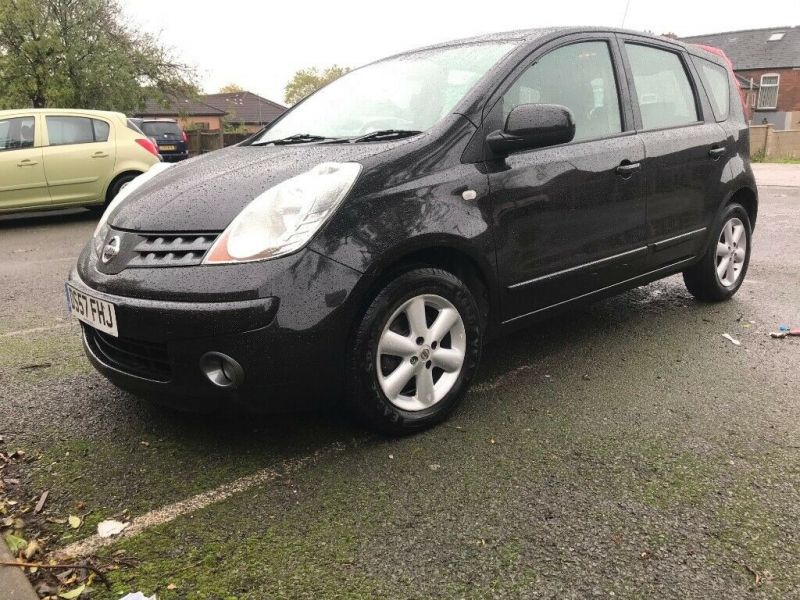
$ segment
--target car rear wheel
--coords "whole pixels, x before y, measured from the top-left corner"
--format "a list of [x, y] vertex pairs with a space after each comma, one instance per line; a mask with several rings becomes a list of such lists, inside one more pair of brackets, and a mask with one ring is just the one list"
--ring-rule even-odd
[[370, 428], [392, 435], [401, 435], [423, 430], [445, 419], [461, 401], [473, 377], [479, 362], [482, 340], [481, 324], [478, 307], [467, 285], [450, 272], [434, 268], [420, 268], [403, 273], [387, 284], [373, 300], [357, 328], [349, 358], [348, 401], [354, 413]]
[[732, 203], [726, 207], [716, 224], [708, 250], [701, 260], [683, 273], [684, 281], [688, 289], [697, 299], [705, 301], [720, 301], [728, 299], [736, 293], [744, 280], [750, 260], [752, 229], [747, 211], [740, 204]]

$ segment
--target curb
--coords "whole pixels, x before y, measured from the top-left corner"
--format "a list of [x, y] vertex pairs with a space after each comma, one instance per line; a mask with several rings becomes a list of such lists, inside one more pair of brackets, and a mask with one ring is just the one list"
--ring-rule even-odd
[[[10, 566], [0, 566], [0, 588], [3, 600], [39, 600], [39, 597], [28, 580], [22, 568]], [[3, 537], [0, 535], [0, 560], [7, 561], [13, 561], [15, 558], [8, 548]]]

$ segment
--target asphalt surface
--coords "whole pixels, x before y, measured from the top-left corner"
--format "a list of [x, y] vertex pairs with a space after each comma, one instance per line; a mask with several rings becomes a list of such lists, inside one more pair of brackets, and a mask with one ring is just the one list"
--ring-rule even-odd
[[[170, 598], [451, 598], [616, 596], [629, 598], [800, 597], [800, 339], [774, 340], [767, 335], [781, 324], [800, 325], [800, 255], [792, 250], [800, 236], [800, 188], [776, 187], [768, 172], [761, 179], [761, 206], [749, 273], [737, 297], [723, 304], [697, 304], [676, 276], [559, 317], [487, 347], [477, 381], [463, 407], [446, 425], [413, 437], [393, 441], [369, 435], [335, 412], [256, 419], [235, 417], [223, 421], [166, 412], [115, 389], [87, 365], [64, 309], [62, 280], [95, 225], [91, 213], [0, 218], [0, 434], [6, 439], [1, 449], [23, 448], [30, 459], [16, 466], [22, 490], [31, 498], [50, 490], [44, 514], [58, 519], [74, 513], [86, 516], [81, 529], [53, 523], [48, 530], [51, 551], [89, 537], [100, 520], [142, 515], [266, 469], [275, 475], [99, 550], [100, 561], [128, 558], [111, 576], [112, 592], [94, 584], [92, 598], [117, 598], [121, 592], [138, 591]], [[725, 332], [741, 342], [739, 347], [722, 337]]]

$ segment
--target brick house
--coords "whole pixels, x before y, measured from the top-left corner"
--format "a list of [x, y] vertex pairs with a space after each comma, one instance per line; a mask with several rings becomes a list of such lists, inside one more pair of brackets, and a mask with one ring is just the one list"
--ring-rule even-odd
[[209, 94], [201, 96], [203, 102], [226, 112], [225, 123], [243, 129], [248, 132], [253, 133], [259, 130], [265, 125], [270, 123], [286, 111], [287, 107], [248, 91], [241, 92]]
[[776, 130], [800, 129], [800, 26], [735, 31], [680, 38], [683, 42], [713, 46], [722, 49], [732, 61], [737, 79], [745, 92], [752, 111], [751, 124], [771, 123]]
[[217, 130], [221, 128], [226, 112], [199, 100], [174, 97], [164, 104], [149, 98], [142, 109], [135, 112], [133, 116], [143, 118], [170, 118], [178, 120], [184, 129], [204, 129]]

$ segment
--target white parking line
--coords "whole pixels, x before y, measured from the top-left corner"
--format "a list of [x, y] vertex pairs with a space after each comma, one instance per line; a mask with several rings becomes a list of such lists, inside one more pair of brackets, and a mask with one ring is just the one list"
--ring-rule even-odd
[[76, 325], [76, 323], [63, 323], [57, 325], [42, 327], [33, 328], [8, 332], [0, 334], [0, 338], [5, 337], [11, 337], [54, 330], [72, 327]]
[[133, 537], [152, 527], [168, 523], [180, 517], [197, 511], [254, 487], [293, 473], [305, 466], [329, 455], [343, 451], [346, 447], [341, 442], [318, 450], [310, 455], [286, 462], [280, 471], [270, 468], [266, 468], [185, 500], [179, 501], [134, 518], [126, 529], [119, 535], [105, 538], [95, 535], [74, 543], [54, 553], [52, 557], [58, 560], [84, 557], [94, 554], [98, 549], [115, 543], [121, 539]]

